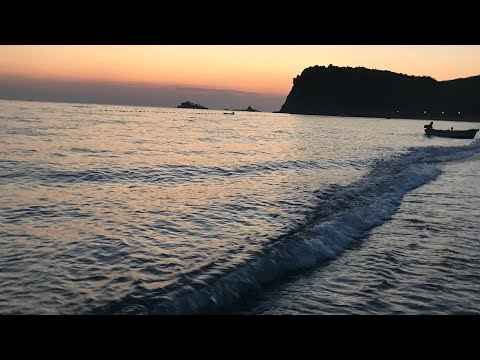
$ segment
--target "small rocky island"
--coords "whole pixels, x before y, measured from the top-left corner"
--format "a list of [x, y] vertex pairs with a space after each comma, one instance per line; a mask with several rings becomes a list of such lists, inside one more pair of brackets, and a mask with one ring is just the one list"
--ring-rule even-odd
[[229, 109], [225, 109], [225, 110], [232, 111], [239, 111], [256, 112], [260, 112], [260, 111], [255, 109], [250, 106], [249, 106], [245, 109], [232, 109], [234, 110]]
[[198, 104], [193, 103], [189, 101], [185, 101], [187, 102], [182, 102], [181, 104], [176, 107], [178, 108], [182, 108], [199, 109], [209, 109], [206, 107], [202, 106]]
[[259, 110], [254, 109], [250, 106], [246, 107], [248, 108], [241, 110], [243, 109], [239, 109], [238, 111], [242, 111], [255, 112], [259, 112]]

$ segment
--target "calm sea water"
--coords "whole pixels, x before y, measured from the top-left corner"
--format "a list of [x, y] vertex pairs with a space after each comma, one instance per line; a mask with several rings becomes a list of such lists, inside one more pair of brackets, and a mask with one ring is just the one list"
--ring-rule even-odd
[[[426, 138], [423, 134], [424, 121], [312, 116], [239, 112], [230, 117], [222, 111], [102, 105], [0, 101], [0, 314], [180, 314], [225, 313], [266, 314], [480, 313], [480, 221], [480, 140]], [[454, 123], [454, 128], [479, 128], [479, 123]], [[435, 121], [435, 128], [449, 128], [452, 123]]]

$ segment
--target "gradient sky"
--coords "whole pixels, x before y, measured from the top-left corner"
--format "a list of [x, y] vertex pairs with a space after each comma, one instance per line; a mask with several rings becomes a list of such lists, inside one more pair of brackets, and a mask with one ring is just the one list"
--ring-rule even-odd
[[[105, 96], [115, 97], [117, 89], [122, 88], [124, 101], [128, 100], [128, 88], [132, 93], [132, 100], [135, 105], [135, 89], [158, 89], [158, 106], [177, 106], [176, 101], [189, 94], [184, 92], [176, 97], [170, 97], [168, 101], [160, 97], [171, 89], [194, 88], [198, 95], [205, 88], [203, 95], [210, 94], [225, 95], [215, 107], [222, 108], [225, 100], [225, 107], [242, 103], [241, 98], [257, 99], [257, 106], [265, 105], [263, 110], [268, 111], [278, 110], [291, 89], [293, 78], [301, 73], [304, 68], [315, 65], [360, 66], [382, 70], [389, 70], [410, 75], [430, 76], [438, 80], [445, 80], [480, 75], [480, 46], [426, 46], [416, 45], [412, 46], [308, 45], [237, 45], [225, 46], [221, 45], [135, 46], [105, 46], [101, 45], [85, 46], [72, 45], [58, 46], [0, 46], [0, 97], [8, 98], [10, 94], [20, 94], [42, 98], [40, 83], [45, 85], [45, 93], [55, 99], [55, 89], [59, 88], [58, 95], [66, 96], [65, 87], [61, 93], [59, 84], [69, 83], [71, 88], [80, 83], [84, 86], [96, 87], [103, 86]], [[208, 102], [208, 97], [202, 96], [203, 100]], [[196, 100], [185, 98], [181, 100]]]

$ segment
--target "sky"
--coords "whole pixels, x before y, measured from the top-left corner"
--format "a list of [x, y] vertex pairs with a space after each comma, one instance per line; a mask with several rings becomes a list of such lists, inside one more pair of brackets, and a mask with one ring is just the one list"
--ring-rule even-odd
[[431, 76], [438, 81], [480, 75], [480, 46], [474, 45], [351, 45], [140, 45], [116, 46], [102, 45], [28, 45], [10, 46], [0, 45], [0, 99], [29, 99], [49, 101], [84, 102], [175, 107], [181, 102], [189, 100], [213, 108], [245, 108], [250, 105], [263, 111], [275, 111], [280, 109], [292, 87], [292, 80], [309, 66], [362, 66], [367, 68], [392, 71], [416, 76]]

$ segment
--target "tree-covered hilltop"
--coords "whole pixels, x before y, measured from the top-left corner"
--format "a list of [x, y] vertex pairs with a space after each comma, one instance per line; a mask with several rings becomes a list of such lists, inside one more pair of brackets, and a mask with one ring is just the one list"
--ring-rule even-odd
[[389, 71], [374, 70], [361, 67], [354, 68], [348, 67], [337, 67], [331, 65], [327, 67], [321, 66], [309, 67], [293, 80], [293, 87], [280, 111], [284, 113], [344, 116], [387, 117], [480, 121], [480, 76], [446, 81], [438, 81], [430, 77], [419, 77], [396, 73]]

